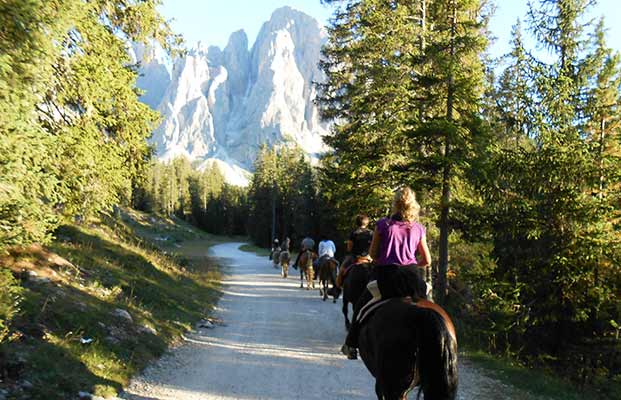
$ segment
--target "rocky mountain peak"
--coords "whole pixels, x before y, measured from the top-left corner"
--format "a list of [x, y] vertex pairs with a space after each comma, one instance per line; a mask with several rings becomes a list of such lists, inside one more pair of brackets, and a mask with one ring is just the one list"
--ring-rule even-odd
[[[247, 34], [242, 30], [232, 33], [224, 50], [201, 43], [189, 51], [186, 56], [175, 61], [172, 75], [168, 81], [155, 82], [158, 78], [152, 69], [143, 69], [139, 87], [146, 91], [145, 102], [162, 113], [164, 120], [154, 133], [152, 140], [156, 146], [158, 156], [164, 159], [184, 155], [194, 161], [201, 161], [201, 165], [218, 165], [228, 174], [234, 174], [227, 180], [239, 184], [248, 179], [244, 170], [250, 170], [261, 144], [296, 144], [311, 155], [325, 150], [322, 138], [329, 127], [319, 119], [318, 111], [313, 102], [316, 94], [313, 82], [320, 81], [323, 77], [317, 66], [325, 34], [320, 24], [313, 18], [290, 7], [283, 7], [275, 10], [269, 21], [264, 23], [250, 51]], [[162, 82], [167, 84], [162, 94]]]

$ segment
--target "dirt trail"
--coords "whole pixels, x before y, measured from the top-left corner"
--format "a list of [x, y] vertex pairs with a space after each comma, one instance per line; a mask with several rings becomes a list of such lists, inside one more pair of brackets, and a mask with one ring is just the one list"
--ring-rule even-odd
[[[346, 360], [338, 351], [345, 335], [340, 305], [321, 301], [317, 290], [306, 291], [299, 288], [299, 275], [293, 270], [293, 276], [283, 280], [266, 258], [237, 250], [241, 243], [228, 243], [212, 247], [210, 255], [223, 258], [230, 267], [224, 282], [224, 294], [217, 307], [216, 314], [227, 325], [209, 329], [203, 329], [188, 335], [184, 344], [171, 352], [132, 381], [122, 398], [130, 400], [164, 399], [168, 400], [289, 399], [374, 399], [374, 381], [361, 361]], [[533, 397], [488, 377], [466, 361], [461, 363], [459, 399], [499, 400], [504, 399], [525, 400]]]

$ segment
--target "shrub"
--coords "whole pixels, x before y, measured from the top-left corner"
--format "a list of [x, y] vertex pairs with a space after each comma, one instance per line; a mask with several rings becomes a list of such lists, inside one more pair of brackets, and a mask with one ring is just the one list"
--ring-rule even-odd
[[18, 282], [13, 276], [10, 270], [6, 269], [0, 269], [0, 344], [2, 344], [8, 336], [10, 323], [13, 318], [19, 311], [19, 305], [21, 298], [20, 294], [22, 289]]

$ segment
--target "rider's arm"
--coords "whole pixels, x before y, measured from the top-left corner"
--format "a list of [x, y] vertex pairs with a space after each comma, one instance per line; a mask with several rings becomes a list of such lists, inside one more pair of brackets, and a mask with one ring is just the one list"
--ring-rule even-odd
[[421, 259], [419, 260], [417, 265], [420, 267], [425, 267], [431, 264], [431, 257], [427, 243], [426, 239], [426, 235], [423, 235], [418, 245], [417, 249], [420, 255]]
[[346, 244], [346, 251], [348, 254], [352, 252], [353, 248], [354, 234], [354, 232], [352, 232], [349, 237], [347, 241], [345, 242]]
[[376, 227], [373, 233], [372, 239], [369, 250], [369, 255], [370, 255], [372, 259], [377, 259], [379, 255], [380, 242], [381, 238]]

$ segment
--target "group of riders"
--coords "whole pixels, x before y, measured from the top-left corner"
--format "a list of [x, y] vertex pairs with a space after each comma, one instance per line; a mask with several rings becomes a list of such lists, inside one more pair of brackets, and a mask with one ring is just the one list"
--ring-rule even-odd
[[[377, 222], [374, 230], [368, 229], [369, 219], [366, 215], [357, 215], [356, 220], [356, 228], [351, 233], [346, 243], [347, 255], [340, 266], [334, 284], [337, 298], [350, 271], [357, 266], [371, 266], [366, 288], [354, 303], [354, 314], [345, 343], [340, 350], [350, 359], [356, 359], [360, 327], [364, 319], [383, 302], [393, 298], [407, 298], [413, 301], [426, 300], [430, 294], [429, 275], [429, 267], [431, 260], [426, 238], [426, 229], [419, 221], [420, 208], [414, 192], [408, 186], [396, 190], [393, 198], [391, 214]], [[333, 241], [323, 237], [318, 246], [317, 258], [313, 264], [315, 272], [323, 260], [334, 259], [336, 247]], [[302, 240], [301, 247], [293, 267], [297, 269], [300, 257], [306, 250], [313, 250], [316, 244], [312, 238], [307, 237]], [[272, 252], [289, 251], [290, 241], [287, 237], [281, 246], [276, 238], [273, 244]]]

